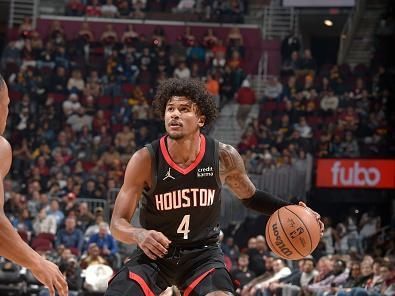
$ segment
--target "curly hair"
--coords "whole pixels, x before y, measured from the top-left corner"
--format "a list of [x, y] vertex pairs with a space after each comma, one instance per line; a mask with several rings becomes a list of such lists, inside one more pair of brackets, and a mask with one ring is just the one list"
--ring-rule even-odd
[[213, 99], [211, 95], [207, 91], [204, 84], [200, 81], [195, 79], [180, 79], [172, 78], [164, 81], [159, 85], [158, 89], [153, 102], [153, 105], [155, 109], [163, 118], [164, 116], [167, 103], [173, 96], [184, 96], [191, 100], [192, 102], [196, 104], [198, 108], [198, 112], [205, 116], [205, 126], [209, 126], [215, 119], [217, 114], [217, 109]]

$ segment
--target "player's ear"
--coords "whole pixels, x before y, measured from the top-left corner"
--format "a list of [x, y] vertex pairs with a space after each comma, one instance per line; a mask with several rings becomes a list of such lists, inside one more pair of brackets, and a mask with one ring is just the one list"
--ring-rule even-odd
[[201, 129], [205, 124], [206, 117], [204, 115], [201, 115], [200, 117], [199, 115], [198, 124]]

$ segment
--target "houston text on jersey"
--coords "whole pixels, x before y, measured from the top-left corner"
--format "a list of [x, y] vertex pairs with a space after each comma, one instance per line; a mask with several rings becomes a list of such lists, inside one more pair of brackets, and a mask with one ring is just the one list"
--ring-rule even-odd
[[207, 207], [213, 205], [216, 190], [214, 189], [190, 188], [192, 189], [187, 189], [177, 190], [170, 192], [155, 195], [155, 199], [156, 209], [160, 211], [164, 211], [176, 209], [180, 208], [195, 207]]

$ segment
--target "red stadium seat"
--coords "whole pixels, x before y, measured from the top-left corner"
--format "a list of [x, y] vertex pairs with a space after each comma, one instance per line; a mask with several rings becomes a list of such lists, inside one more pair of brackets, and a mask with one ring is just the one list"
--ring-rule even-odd
[[60, 104], [64, 102], [66, 98], [66, 95], [61, 93], [52, 93], [48, 94], [48, 97], [51, 96], [53, 97], [55, 103], [56, 103]]
[[9, 96], [10, 100], [15, 101], [19, 101], [22, 97], [23, 94], [20, 92], [12, 90], [9, 90]]
[[50, 240], [43, 238], [41, 238], [37, 237], [33, 239], [31, 246], [34, 250], [44, 252], [49, 251], [53, 249], [53, 244]]
[[134, 88], [134, 85], [129, 83], [124, 83], [126, 84], [122, 84], [122, 88], [121, 89], [123, 93], [127, 96], [130, 96], [131, 95]]
[[277, 108], [277, 103], [274, 101], [267, 101], [263, 103], [261, 109], [263, 110], [261, 111], [268, 112], [272, 112], [276, 110]]
[[118, 106], [122, 104], [123, 98], [124, 97], [118, 96], [114, 97], [113, 98], [113, 106]]
[[102, 96], [97, 98], [97, 105], [100, 110], [107, 110], [112, 108], [113, 101], [112, 97], [108, 96]]

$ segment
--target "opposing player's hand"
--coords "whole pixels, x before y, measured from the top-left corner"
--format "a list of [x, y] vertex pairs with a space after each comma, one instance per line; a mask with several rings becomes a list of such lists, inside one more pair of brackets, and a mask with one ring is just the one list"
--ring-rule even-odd
[[143, 251], [150, 259], [155, 260], [159, 257], [161, 258], [167, 254], [169, 246], [171, 242], [163, 233], [156, 231], [152, 230], [148, 230], [142, 229], [140, 233], [137, 238], [138, 240], [138, 245]]
[[299, 203], [299, 207], [300, 206], [304, 207], [312, 212], [316, 217], [318, 224], [319, 222], [321, 233], [321, 237], [323, 236], [324, 228], [325, 230], [324, 224], [321, 220], [321, 218], [319, 214], [311, 209], [312, 208], [307, 207], [307, 205], [303, 202], [300, 201]]
[[49, 289], [50, 296], [55, 296], [55, 289], [60, 296], [68, 296], [68, 288], [66, 280], [64, 276], [60, 271], [57, 265], [47, 260], [43, 259], [37, 267], [31, 268], [31, 271], [35, 277]]

